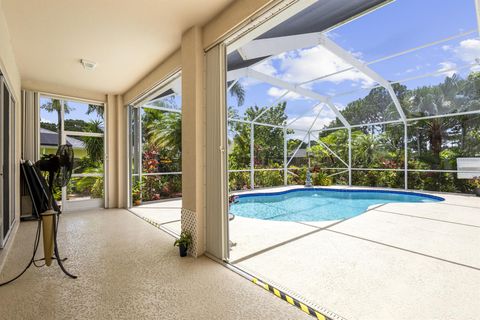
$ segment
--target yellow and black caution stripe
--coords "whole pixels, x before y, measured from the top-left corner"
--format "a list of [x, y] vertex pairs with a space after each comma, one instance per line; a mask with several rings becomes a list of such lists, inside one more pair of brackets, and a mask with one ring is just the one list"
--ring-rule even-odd
[[157, 228], [161, 229], [161, 224], [156, 222], [155, 221], [150, 219], [143, 216], [138, 215], [141, 219], [156, 227]]
[[278, 297], [287, 302], [297, 307], [306, 313], [320, 320], [333, 320], [333, 319], [308, 306], [278, 289], [253, 277], [252, 280], [253, 282], [266, 290], [274, 294]]

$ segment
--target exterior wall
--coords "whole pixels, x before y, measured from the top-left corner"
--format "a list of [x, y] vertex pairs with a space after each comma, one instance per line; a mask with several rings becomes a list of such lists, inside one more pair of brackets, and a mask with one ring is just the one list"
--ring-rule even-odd
[[13, 92], [17, 104], [20, 104], [21, 92], [21, 80], [19, 71], [16, 63], [15, 58], [12, 47], [8, 28], [5, 17], [3, 13], [2, 6], [2, 1], [0, 0], [0, 65], [0, 69], [4, 74], [7, 80], [9, 86]]
[[20, 147], [21, 139], [21, 82], [20, 75], [11, 44], [8, 28], [2, 8], [2, 1], [0, 0], [0, 68], [15, 99], [15, 152], [16, 156], [15, 175], [15, 184], [16, 188], [15, 193], [15, 212], [17, 221], [11, 234], [10, 239], [7, 243], [6, 248], [0, 251], [0, 271], [2, 268], [4, 259], [14, 237], [19, 224], [20, 212], [20, 169], [19, 162], [21, 155], [21, 149]]

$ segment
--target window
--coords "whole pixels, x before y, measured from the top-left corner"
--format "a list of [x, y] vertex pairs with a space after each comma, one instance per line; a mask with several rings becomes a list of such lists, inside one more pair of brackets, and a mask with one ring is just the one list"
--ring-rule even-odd
[[55, 194], [56, 200], [61, 201], [64, 211], [102, 206], [104, 201], [104, 133], [105, 129], [104, 112], [104, 105], [42, 96], [40, 96], [40, 156], [44, 157], [50, 154], [55, 154], [59, 145], [64, 144], [72, 146], [74, 153], [74, 164], [72, 176], [67, 186]]

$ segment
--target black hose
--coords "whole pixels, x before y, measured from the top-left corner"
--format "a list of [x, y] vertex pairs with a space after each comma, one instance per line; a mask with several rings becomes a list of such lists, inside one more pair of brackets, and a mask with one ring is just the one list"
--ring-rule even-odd
[[35, 256], [38, 248], [40, 236], [41, 224], [41, 219], [38, 219], [37, 230], [34, 243], [34, 248], [32, 256], [28, 264], [21, 273], [20, 273], [15, 277], [5, 282], [1, 283], [0, 282], [0, 287], [8, 284], [16, 280], [22, 276], [34, 262], [35, 260]]

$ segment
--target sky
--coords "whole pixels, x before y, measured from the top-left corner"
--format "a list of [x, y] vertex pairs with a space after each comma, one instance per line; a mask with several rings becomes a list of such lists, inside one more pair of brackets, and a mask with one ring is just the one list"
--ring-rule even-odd
[[[100, 116], [95, 112], [87, 115], [88, 105], [89, 104], [75, 101], [67, 101], [67, 105], [69, 106], [70, 112], [65, 114], [65, 120], [69, 119], [78, 120], [83, 120], [87, 122], [91, 120], [101, 120]], [[58, 123], [58, 116], [56, 112], [48, 112], [41, 108], [40, 111], [40, 116], [41, 122]], [[46, 97], [40, 97], [40, 106], [49, 103], [53, 99]]]
[[[400, 81], [410, 89], [421, 86], [438, 84], [455, 72], [465, 77], [472, 71], [480, 71], [479, 66], [471, 66], [480, 55], [480, 42], [475, 12], [474, 0], [397, 0], [378, 9], [327, 32], [328, 37], [363, 63], [368, 63], [381, 58], [435, 41], [463, 33], [468, 33], [459, 38], [413, 52], [385, 61], [369, 64], [370, 68], [387, 80], [392, 81]], [[350, 67], [348, 63], [333, 55], [323, 47], [319, 45], [314, 47], [302, 48], [277, 55], [253, 67], [256, 70], [286, 81], [297, 84]], [[378, 84], [367, 76], [354, 69], [314, 82], [302, 86], [307, 89], [332, 98], [332, 102], [341, 110], [350, 102], [367, 95], [371, 88]], [[302, 115], [291, 127], [301, 129], [308, 129], [318, 113], [322, 110], [312, 129], [320, 129], [335, 118], [334, 113], [328, 108], [319, 106], [317, 101], [290, 92], [283, 100], [287, 99], [287, 114], [290, 121]], [[286, 90], [249, 78], [243, 78], [239, 80], [246, 89], [245, 104], [237, 109], [241, 117], [246, 107], [254, 105], [267, 106], [275, 103]], [[228, 105], [237, 106], [237, 101], [228, 94]], [[438, 74], [426, 77], [410, 79], [432, 73]]]

